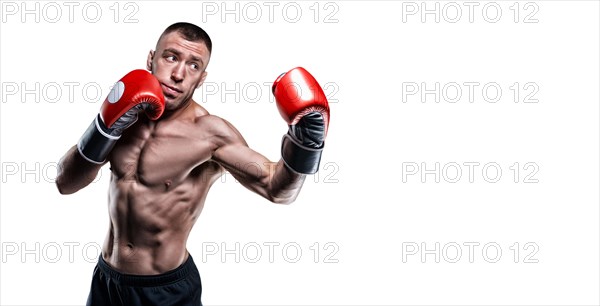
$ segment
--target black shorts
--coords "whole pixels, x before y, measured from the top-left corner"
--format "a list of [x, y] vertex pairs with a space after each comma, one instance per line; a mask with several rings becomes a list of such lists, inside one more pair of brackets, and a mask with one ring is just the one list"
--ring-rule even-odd
[[132, 306], [142, 305], [147, 306], [157, 305], [164, 306], [185, 306], [192, 305], [197, 306], [201, 305], [201, 295], [202, 291], [200, 275], [190, 254], [187, 260], [182, 265], [175, 269], [160, 275], [131, 275], [121, 273], [113, 269], [100, 257], [98, 263], [94, 269], [90, 293], [87, 302], [87, 306], [121, 305]]

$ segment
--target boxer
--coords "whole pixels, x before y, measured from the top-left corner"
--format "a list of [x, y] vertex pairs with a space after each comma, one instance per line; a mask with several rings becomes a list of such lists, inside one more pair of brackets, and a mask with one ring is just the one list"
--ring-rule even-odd
[[194, 91], [202, 85], [207, 76], [206, 69], [211, 56], [212, 43], [207, 33], [198, 26], [187, 23], [174, 23], [162, 33], [154, 50], [148, 53], [146, 70], [134, 70], [119, 80], [106, 98], [98, 114], [78, 142], [60, 160], [56, 184], [60, 194], [72, 194], [90, 184], [104, 165], [110, 163], [111, 175], [108, 196], [109, 226], [98, 263], [94, 270], [87, 305], [201, 305], [202, 288], [199, 273], [186, 247], [188, 237], [203, 208], [210, 186], [227, 170], [245, 187], [274, 203], [289, 204], [296, 199], [307, 175], [317, 173], [329, 122], [329, 107], [322, 89], [312, 75], [300, 66], [277, 77], [272, 88], [278, 110], [289, 126], [281, 142], [281, 159], [274, 163], [250, 148], [238, 130], [226, 120], [211, 114], [193, 99]]

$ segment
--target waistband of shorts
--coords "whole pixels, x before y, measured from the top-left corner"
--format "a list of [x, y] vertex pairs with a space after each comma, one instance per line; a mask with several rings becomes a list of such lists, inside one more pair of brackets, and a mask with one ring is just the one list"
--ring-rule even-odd
[[103, 258], [101, 254], [98, 263], [99, 269], [115, 282], [121, 285], [130, 286], [146, 287], [157, 286], [163, 286], [182, 280], [186, 278], [197, 269], [191, 255], [188, 255], [188, 259], [178, 267], [162, 274], [152, 275], [139, 275], [125, 274], [117, 271], [108, 265], [108, 263]]

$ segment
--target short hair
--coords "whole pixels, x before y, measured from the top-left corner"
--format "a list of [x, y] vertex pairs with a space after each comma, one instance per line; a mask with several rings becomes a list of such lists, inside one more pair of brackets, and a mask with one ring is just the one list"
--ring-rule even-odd
[[177, 32], [182, 35], [184, 39], [193, 42], [203, 42], [206, 46], [209, 52], [212, 53], [212, 42], [209, 36], [203, 29], [196, 25], [190, 23], [184, 22], [178, 22], [171, 25], [164, 30], [160, 37], [158, 41], [159, 41], [166, 35], [172, 32]]

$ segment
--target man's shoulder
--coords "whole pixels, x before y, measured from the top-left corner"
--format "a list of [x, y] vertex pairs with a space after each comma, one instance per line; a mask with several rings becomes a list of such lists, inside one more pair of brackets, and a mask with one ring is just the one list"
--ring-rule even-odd
[[209, 113], [206, 109], [195, 102], [193, 102], [192, 107], [191, 117], [187, 116], [188, 120], [191, 118], [196, 125], [205, 129], [207, 126], [216, 128], [220, 126], [225, 125], [225, 120], [215, 115]]
[[212, 114], [207, 113], [195, 117], [195, 125], [197, 129], [210, 133], [212, 136], [229, 137], [234, 137], [239, 135], [239, 133], [235, 127], [231, 123], [225, 119], [219, 116]]
[[226, 142], [243, 140], [238, 130], [227, 120], [219, 116], [210, 113], [203, 107], [196, 103], [194, 106], [194, 124], [196, 129], [202, 133], [205, 137], [222, 139], [221, 140]]
[[212, 114], [204, 114], [202, 115], [196, 116], [194, 121], [196, 126], [203, 129], [219, 130], [228, 129], [230, 125], [228, 121], [216, 115]]

